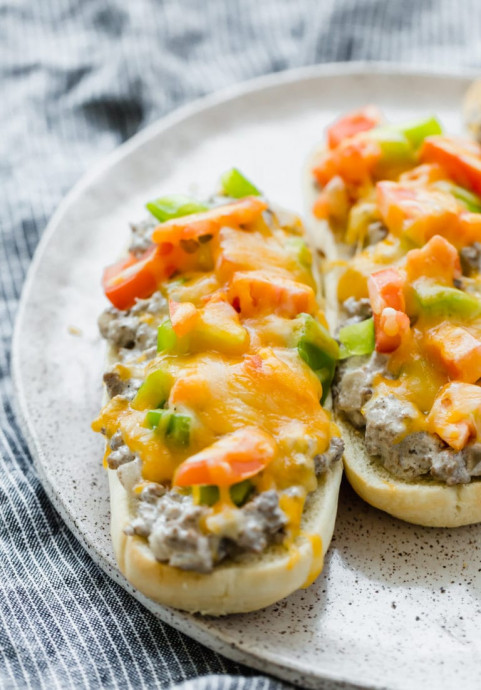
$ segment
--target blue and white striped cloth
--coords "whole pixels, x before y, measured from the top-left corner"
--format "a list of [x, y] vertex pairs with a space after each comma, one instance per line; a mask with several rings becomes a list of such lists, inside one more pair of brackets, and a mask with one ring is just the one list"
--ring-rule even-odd
[[141, 688], [164, 687], [272, 690], [286, 686], [225, 660], [158, 621], [94, 565], [54, 511], [37, 479], [23, 434], [13, 414], [10, 369], [10, 340], [23, 280], [43, 227], [65, 193], [90, 165], [147, 124], [185, 102], [226, 85], [258, 75], [317, 62], [353, 60], [389, 60], [451, 68], [481, 66], [481, 6], [477, 0], [296, 0], [95, 0], [0, 0], [0, 585], [0, 688]]

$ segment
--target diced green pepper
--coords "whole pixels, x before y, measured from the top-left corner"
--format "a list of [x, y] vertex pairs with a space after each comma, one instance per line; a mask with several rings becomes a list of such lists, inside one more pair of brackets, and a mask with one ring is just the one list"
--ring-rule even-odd
[[168, 398], [171, 386], [171, 380], [169, 374], [162, 370], [161, 368], [150, 373], [140, 387], [132, 403], [132, 408], [140, 410], [157, 408], [162, 406]]
[[173, 411], [168, 409], [160, 409], [150, 410], [148, 411], [145, 418], [145, 422], [148, 427], [152, 429], [157, 429], [162, 431], [165, 433], [168, 427]]
[[337, 343], [323, 326], [311, 316], [307, 314], [300, 314], [295, 321], [297, 322], [294, 331], [295, 342], [300, 356], [316, 374], [321, 382], [323, 390], [322, 394], [321, 403], [324, 403], [329, 391], [334, 375], [336, 363], [339, 357], [339, 347]]
[[218, 487], [209, 485], [204, 485], [199, 487], [200, 491], [199, 499], [199, 503], [205, 505], [211, 506], [218, 502], [220, 497], [220, 493]]
[[369, 354], [373, 352], [375, 347], [374, 319], [370, 318], [363, 321], [345, 326], [339, 330], [339, 339], [341, 343], [340, 354], [340, 360], [355, 355], [359, 356]]
[[236, 198], [240, 198], [248, 196], [260, 196], [260, 191], [236, 168], [232, 168], [223, 174], [221, 178], [222, 190], [223, 194], [229, 197]]
[[190, 430], [191, 418], [187, 415], [173, 413], [171, 417], [167, 428], [166, 435], [167, 440], [172, 440], [177, 445], [185, 446], [189, 445], [190, 439]]
[[399, 163], [411, 160], [413, 155], [413, 148], [408, 138], [400, 131], [390, 126], [379, 127], [369, 131], [368, 135], [371, 139], [375, 139], [379, 143], [382, 153], [382, 162], [387, 163]]
[[407, 138], [414, 149], [418, 149], [425, 138], [429, 136], [442, 134], [442, 126], [434, 116], [420, 120], [416, 120], [393, 127], [402, 133]]
[[153, 410], [149, 410], [146, 415], [145, 422], [148, 427], [156, 430], [165, 436], [166, 441], [171, 441], [178, 445], [185, 446], [189, 444], [190, 438], [190, 426], [191, 420], [188, 415], [179, 414], [169, 409], [157, 409]]
[[247, 479], [231, 486], [230, 491], [230, 495], [232, 500], [234, 504], [240, 507], [246, 502], [252, 492], [254, 488], [253, 483]]
[[286, 245], [288, 248], [292, 248], [294, 251], [300, 264], [306, 268], [310, 268], [312, 264], [312, 255], [311, 251], [306, 243], [302, 238], [298, 237], [292, 237], [287, 239]]
[[440, 180], [434, 184], [439, 189], [449, 193], [464, 204], [469, 211], [476, 213], [481, 213], [481, 198], [477, 195], [451, 182], [444, 180]]
[[184, 216], [208, 210], [208, 206], [184, 195], [179, 195], [175, 194], [158, 198], [146, 204], [146, 208], [150, 211], [151, 214], [161, 222], [164, 222], [170, 219]]
[[[231, 486], [229, 491], [231, 499], [236, 506], [240, 507], [245, 504], [245, 503], [253, 491], [254, 487], [250, 480], [245, 480]], [[200, 492], [199, 502], [202, 504], [212, 506], [220, 499], [220, 492], [218, 486], [208, 485], [199, 486]]]
[[173, 329], [170, 319], [166, 319], [158, 328], [157, 341], [157, 352], [169, 352], [175, 348], [177, 341], [177, 337]]
[[458, 316], [462, 318], [473, 318], [481, 314], [481, 300], [474, 295], [452, 287], [419, 283], [414, 288], [415, 300], [417, 303], [419, 311], [430, 316]]

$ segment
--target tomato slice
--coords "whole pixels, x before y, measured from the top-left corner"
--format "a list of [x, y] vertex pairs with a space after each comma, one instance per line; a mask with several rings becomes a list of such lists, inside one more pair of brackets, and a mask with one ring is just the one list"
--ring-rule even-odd
[[223, 205], [201, 212], [169, 220], [159, 225], [154, 231], [152, 237], [153, 241], [160, 244], [167, 243], [177, 246], [181, 241], [198, 240], [215, 235], [222, 226], [236, 227], [250, 223], [257, 219], [267, 207], [266, 201], [254, 196], [249, 196], [232, 203]]
[[192, 456], [180, 465], [174, 476], [173, 486], [215, 485], [221, 487], [227, 487], [257, 474], [267, 466], [275, 456], [276, 448], [275, 442], [271, 436], [257, 427], [252, 426], [239, 429], [225, 436], [207, 448]]
[[273, 272], [260, 270], [256, 271], [239, 271], [234, 274], [228, 293], [230, 303], [246, 317], [263, 311], [276, 312], [287, 317], [293, 317], [302, 312], [312, 314], [316, 312], [317, 306], [314, 291], [310, 286], [284, 277]]
[[481, 376], [481, 342], [465, 328], [446, 322], [428, 332], [426, 336], [426, 350], [434, 360], [442, 365], [451, 379], [456, 379], [473, 385]]
[[337, 121], [327, 129], [327, 135], [328, 145], [330, 149], [336, 148], [343, 140], [361, 132], [370, 130], [379, 124], [382, 118], [381, 112], [377, 107], [370, 105], [346, 115]]
[[481, 195], [481, 147], [475, 142], [443, 136], [432, 136], [425, 139], [421, 148], [420, 157], [423, 162], [437, 163], [443, 167], [454, 181], [463, 187], [467, 187]]
[[105, 294], [114, 306], [121, 310], [128, 310], [134, 305], [137, 298], [142, 299], [150, 297], [156, 290], [160, 281], [165, 277], [164, 261], [156, 246], [150, 248], [138, 259], [131, 254], [125, 259], [107, 267], [104, 271], [102, 282]]
[[451, 286], [454, 279], [461, 277], [461, 270], [459, 254], [455, 247], [443, 237], [439, 235], [435, 235], [420, 249], [414, 249], [409, 251], [406, 256], [406, 270], [408, 281], [413, 281], [419, 278], [434, 278], [439, 282], [444, 282]]
[[432, 432], [437, 434], [454, 449], [458, 451], [462, 450], [470, 440], [479, 438], [481, 430], [481, 390], [479, 386], [471, 384], [453, 381], [445, 385], [439, 393], [429, 414], [428, 419]]
[[373, 273], [368, 280], [368, 288], [374, 320], [376, 349], [378, 352], [389, 353], [398, 348], [401, 343], [403, 335], [410, 330], [410, 320], [405, 312], [404, 279], [400, 272], [395, 269], [389, 268]]

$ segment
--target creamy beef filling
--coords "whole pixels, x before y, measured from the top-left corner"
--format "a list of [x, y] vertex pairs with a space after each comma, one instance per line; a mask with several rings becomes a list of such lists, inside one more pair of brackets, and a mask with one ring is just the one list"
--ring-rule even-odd
[[[157, 560], [182, 569], [209, 573], [215, 565], [227, 557], [247, 552], [260, 553], [272, 544], [281, 542], [284, 538], [287, 519], [279, 504], [280, 494], [274, 490], [254, 494], [242, 508], [230, 508], [226, 515], [219, 514], [215, 517], [215, 532], [208, 532], [202, 527], [209, 512], [208, 506], [195, 504], [191, 494], [167, 488], [159, 484], [151, 483], [145, 487], [136, 499], [136, 516], [125, 530], [127, 534], [135, 534], [147, 538], [150, 547]], [[130, 450], [123, 440], [120, 432], [116, 432], [109, 441], [110, 453], [107, 457], [107, 463], [110, 469], [117, 470], [120, 481], [130, 493], [141, 480], [141, 462], [137, 455]], [[332, 438], [327, 452], [314, 456], [314, 466], [318, 476], [323, 474], [342, 457], [344, 445], [340, 438]], [[300, 491], [296, 486], [286, 491], [293, 495]]]
[[473, 244], [463, 247], [460, 251], [460, 257], [463, 274], [467, 276], [478, 275], [481, 271], [481, 243], [475, 241]]
[[148, 218], [138, 223], [131, 224], [131, 240], [129, 248], [129, 252], [138, 258], [148, 249], [152, 246], [152, 235], [153, 231], [158, 224], [154, 218]]
[[119, 357], [123, 359], [130, 354], [149, 351], [154, 356], [156, 352], [157, 332], [157, 327], [149, 325], [142, 316], [146, 314], [154, 315], [167, 315], [168, 311], [166, 300], [158, 290], [149, 299], [137, 300], [135, 305], [129, 310], [123, 311], [110, 306], [101, 314], [98, 320], [98, 324], [101, 335], [113, 346], [119, 351]]
[[371, 356], [352, 357], [343, 362], [338, 370], [334, 390], [334, 403], [337, 411], [342, 413], [357, 429], [364, 429], [366, 450], [371, 455], [375, 456], [388, 471], [399, 478], [410, 480], [425, 476], [430, 476], [449, 485], [468, 483], [474, 477], [481, 476], [481, 444], [477, 443], [469, 445], [460, 452], [454, 451], [437, 435], [422, 431], [409, 433], [410, 422], [417, 417], [418, 412], [413, 405], [394, 396], [373, 397], [373, 379], [378, 374], [389, 376], [387, 369], [388, 356], [374, 352]]
[[216, 533], [206, 532], [201, 525], [209, 513], [209, 509], [205, 506], [195, 504], [191, 495], [165, 489], [158, 484], [143, 490], [138, 501], [137, 515], [125, 531], [129, 534], [136, 534], [146, 538], [156, 559], [178, 568], [200, 572], [210, 572], [215, 564], [223, 560], [226, 556], [241, 552], [249, 552], [260, 553], [271, 544], [282, 540], [287, 522], [286, 516], [279, 506], [279, 495], [272, 490], [257, 495], [243, 507], [230, 509], [224, 524], [218, 520]]

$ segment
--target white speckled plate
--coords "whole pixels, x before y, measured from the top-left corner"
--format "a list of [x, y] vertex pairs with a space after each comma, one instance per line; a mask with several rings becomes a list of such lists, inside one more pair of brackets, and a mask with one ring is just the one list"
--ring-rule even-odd
[[[105, 304], [98, 281], [104, 264], [111, 262], [127, 239], [128, 222], [143, 216], [143, 203], [154, 195], [200, 187], [200, 193], [211, 191], [220, 172], [236, 164], [273, 199], [301, 211], [300, 170], [309, 149], [322, 135], [323, 127], [339, 113], [368, 102], [378, 103], [393, 120], [435, 112], [450, 130], [460, 130], [459, 104], [470, 79], [452, 75], [432, 75], [372, 64], [325, 66], [265, 78], [193, 104], [154, 124], [114, 153], [69, 194], [51, 221], [36, 254], [23, 295], [14, 344], [14, 370], [19, 409], [40, 476], [53, 503], [94, 559], [127, 590], [132, 589], [116, 569], [109, 538], [109, 505], [107, 481], [101, 466], [103, 440], [89, 430], [100, 403], [103, 347], [96, 329], [96, 316]], [[302, 685], [313, 687], [352, 687], [479, 689], [481, 681], [480, 597], [481, 593], [480, 528], [426, 529], [401, 523], [367, 506], [344, 486], [334, 540], [322, 574], [313, 586], [261, 612], [216, 620], [190, 616], [157, 605], [132, 592], [158, 617], [222, 654]]]

